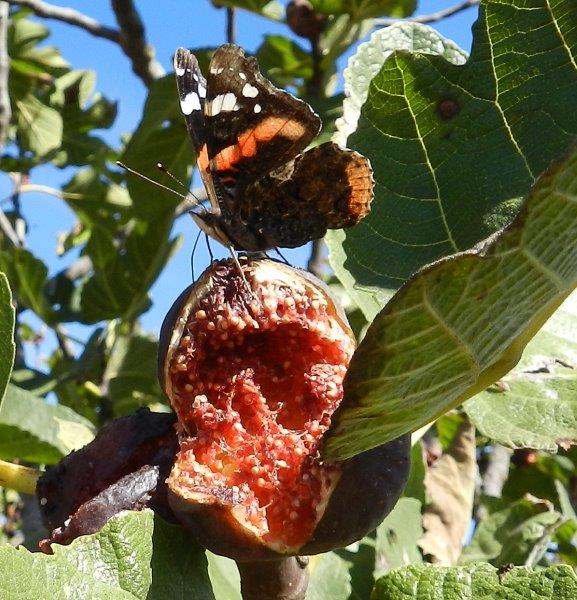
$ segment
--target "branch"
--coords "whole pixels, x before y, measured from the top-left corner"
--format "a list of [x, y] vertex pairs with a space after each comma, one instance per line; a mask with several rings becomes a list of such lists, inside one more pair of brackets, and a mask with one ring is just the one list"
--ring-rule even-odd
[[406, 21], [419, 23], [423, 24], [427, 24], [440, 21], [472, 7], [479, 5], [480, 0], [466, 0], [449, 8], [448, 8], [426, 15], [417, 16], [413, 18], [405, 19], [375, 19], [374, 22], [375, 26], [380, 27], [384, 27], [389, 26], [395, 23]]
[[0, 5], [0, 149], [4, 146], [7, 136], [12, 114], [9, 93], [9, 58], [7, 48], [7, 37], [9, 10], [9, 5], [3, 2]]
[[243, 600], [304, 600], [306, 594], [309, 576], [307, 568], [308, 560], [293, 556], [274, 560], [247, 562], [237, 562], [241, 581], [241, 592]]
[[234, 44], [236, 39], [235, 24], [235, 8], [226, 8], [226, 35], [227, 43]]
[[37, 481], [41, 474], [41, 471], [20, 465], [0, 460], [0, 486], [10, 488], [22, 493], [35, 495]]
[[132, 0], [111, 0], [111, 4], [121, 29], [120, 44], [124, 52], [131, 59], [133, 72], [149, 87], [153, 81], [165, 75], [164, 67], [156, 60], [154, 48], [148, 44], [146, 40], [144, 26], [139, 14], [136, 9]]
[[116, 43], [120, 44], [120, 31], [104, 26], [97, 21], [73, 9], [49, 4], [40, 0], [4, 0], [9, 4], [29, 8], [34, 12], [37, 16], [61, 21], [80, 28], [86, 31], [96, 37], [107, 39]]

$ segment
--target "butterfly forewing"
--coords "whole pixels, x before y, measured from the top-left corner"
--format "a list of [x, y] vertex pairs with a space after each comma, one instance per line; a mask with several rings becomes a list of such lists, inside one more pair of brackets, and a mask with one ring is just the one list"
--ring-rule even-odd
[[212, 58], [207, 76], [208, 92], [204, 110], [207, 132], [207, 142], [211, 171], [219, 175], [229, 187], [242, 191], [250, 183], [290, 160], [305, 148], [314, 138], [320, 129], [321, 121], [308, 105], [274, 86], [261, 75], [255, 58], [247, 58], [239, 47], [232, 45], [223, 45], [217, 50]]
[[196, 58], [191, 52], [184, 48], [178, 48], [174, 57], [174, 63], [181, 110], [185, 118], [187, 129], [192, 140], [197, 159], [198, 167], [210, 201], [213, 207], [219, 209], [219, 204], [213, 182], [209, 172], [205, 135], [206, 131], [204, 113], [207, 91], [207, 83], [201, 71]]

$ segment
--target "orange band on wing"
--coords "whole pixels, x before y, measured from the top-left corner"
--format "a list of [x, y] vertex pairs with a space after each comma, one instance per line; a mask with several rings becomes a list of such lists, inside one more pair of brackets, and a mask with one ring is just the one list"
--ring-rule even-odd
[[214, 158], [215, 171], [219, 171], [236, 170], [235, 165], [244, 158], [250, 158], [256, 155], [258, 143], [268, 142], [279, 136], [291, 140], [296, 140], [302, 137], [305, 133], [305, 128], [300, 122], [280, 117], [268, 117], [259, 123], [253, 128], [241, 134], [238, 138], [238, 142], [221, 150]]

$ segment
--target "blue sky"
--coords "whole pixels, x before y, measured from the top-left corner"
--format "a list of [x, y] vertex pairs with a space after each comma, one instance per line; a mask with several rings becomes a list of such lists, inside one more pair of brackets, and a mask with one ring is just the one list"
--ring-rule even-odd
[[[133, 131], [140, 119], [146, 95], [146, 88], [132, 72], [128, 60], [116, 45], [104, 39], [98, 39], [75, 27], [54, 21], [44, 21], [53, 33], [46, 43], [57, 47], [75, 69], [91, 69], [97, 72], [96, 89], [112, 100], [118, 101], [119, 113], [114, 127], [99, 134], [115, 147], [122, 134]], [[214, 8], [208, 0], [166, 0], [162, 2], [138, 2], [137, 5], [146, 27], [147, 40], [156, 50], [157, 58], [167, 71], [171, 70], [171, 58], [176, 46], [192, 47], [213, 46], [224, 42], [225, 11]], [[71, 255], [59, 260], [54, 256], [58, 233], [68, 229], [74, 224], [74, 215], [63, 202], [45, 194], [29, 193], [22, 196], [23, 211], [29, 222], [28, 248], [48, 264], [51, 273], [63, 269], [72, 259]], [[184, 241], [180, 250], [152, 289], [154, 305], [142, 318], [145, 330], [157, 333], [164, 314], [182, 289], [190, 283], [190, 255], [197, 230], [189, 218], [185, 216], [175, 224], [174, 234], [183, 234]], [[249, 51], [255, 50], [260, 44], [264, 34], [288, 34], [288, 29], [284, 26], [241, 11], [237, 19], [237, 42]], [[434, 25], [445, 36], [453, 40], [463, 48], [469, 51], [471, 42], [471, 26], [477, 15], [477, 8], [468, 10]], [[115, 26], [115, 20], [108, 2], [67, 1], [66, 5], [88, 15], [109, 26]], [[32, 183], [47, 185], [57, 188], [71, 177], [72, 171], [63, 172], [47, 166], [33, 170]], [[421, 0], [417, 14], [427, 14], [453, 5], [457, 0]], [[308, 251], [307, 247], [284, 253], [293, 264], [300, 266], [306, 262]], [[200, 244], [195, 261], [197, 274], [209, 263], [204, 244]], [[3, 198], [9, 193], [10, 185], [7, 176], [1, 175], [0, 190]], [[23, 316], [23, 320], [37, 326], [37, 322], [27, 312]], [[74, 334], [83, 336], [82, 328], [73, 327]], [[215, 247], [217, 257], [221, 255]]]

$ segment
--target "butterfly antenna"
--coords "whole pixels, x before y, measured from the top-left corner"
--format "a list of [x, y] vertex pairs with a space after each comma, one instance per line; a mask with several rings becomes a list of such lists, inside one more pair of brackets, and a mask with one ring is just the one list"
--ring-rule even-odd
[[187, 193], [190, 193], [188, 187], [168, 170], [161, 162], [157, 162], [157, 165], [156, 165], [158, 169], [169, 177], [176, 183], [184, 189], [185, 189]]
[[209, 236], [205, 233], [205, 241], [210, 258], [211, 264], [214, 260], [214, 258], [210, 244]]
[[286, 258], [280, 251], [276, 246], [274, 249], [276, 254], [278, 254], [278, 255], [287, 266], [292, 266], [288, 260]]
[[[117, 165], [129, 173], [134, 175], [156, 186], [169, 192], [186, 201], [194, 200], [195, 205], [203, 208], [201, 201], [193, 194], [189, 191], [185, 194], [183, 194], [129, 167], [120, 161], [116, 161]], [[186, 187], [180, 181], [179, 183], [186, 189]]]

